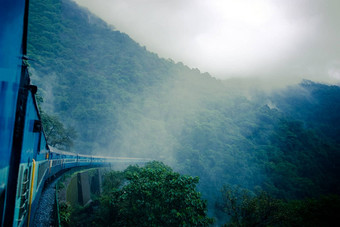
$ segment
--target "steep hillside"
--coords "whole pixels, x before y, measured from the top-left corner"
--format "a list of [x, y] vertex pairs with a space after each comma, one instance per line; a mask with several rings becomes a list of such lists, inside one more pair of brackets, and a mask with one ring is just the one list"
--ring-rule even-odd
[[156, 54], [150, 52], [123, 33], [118, 31], [84, 9], [79, 8], [76, 4], [67, 0], [30, 0], [29, 57], [35, 60], [30, 62], [33, 81], [42, 89], [38, 90], [44, 99], [43, 109], [47, 112], [56, 115], [67, 125], [75, 128], [78, 134], [73, 150], [81, 153], [146, 157], [164, 161], [180, 172], [200, 177], [200, 188], [204, 197], [208, 199], [211, 214], [223, 184], [235, 184], [249, 189], [262, 188], [275, 197], [290, 199], [313, 197], [329, 193], [340, 193], [339, 171], [340, 161], [340, 137], [339, 106], [340, 88], [307, 81], [276, 91], [264, 92], [256, 88], [245, 89], [251, 81], [242, 82], [243, 86], [236, 80], [218, 81], [206, 73], [200, 73], [198, 69], [191, 69], [183, 64], [159, 58]]
[[161, 59], [155, 54], [149, 52], [126, 35], [116, 30], [85, 10], [80, 8], [68, 0], [62, 1], [53, 0], [37, 1], [33, 0], [30, 7], [31, 13], [29, 31], [29, 55], [35, 61], [31, 61], [35, 82], [43, 88], [45, 100], [48, 111], [58, 113], [63, 121], [75, 127], [79, 134], [79, 138], [75, 146], [90, 153], [96, 147], [107, 149], [114, 136], [114, 132], [117, 127], [119, 114], [124, 114], [122, 110], [131, 103], [134, 98], [148, 92], [153, 88], [158, 87], [175, 77], [182, 75], [198, 77], [212, 80], [208, 75], [202, 76], [198, 71], [191, 70], [182, 64], [175, 64], [170, 60]]

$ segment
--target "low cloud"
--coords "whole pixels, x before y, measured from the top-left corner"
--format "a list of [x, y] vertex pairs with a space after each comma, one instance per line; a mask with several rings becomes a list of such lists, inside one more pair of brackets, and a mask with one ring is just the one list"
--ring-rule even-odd
[[252, 1], [248, 0], [233, 1], [211, 0], [184, 1], [180, 0], [169, 1], [159, 0], [100, 0], [96, 1], [88, 0], [74, 0], [79, 4], [85, 7], [121, 31], [126, 33], [142, 45], [165, 58], [171, 58], [177, 62], [181, 61], [191, 67], [206, 71], [219, 78], [259, 76], [276, 77], [289, 77], [313, 79], [319, 81], [338, 81], [337, 71], [329, 65], [339, 61], [340, 46], [338, 42], [340, 38], [340, 15], [337, 11], [340, 7], [340, 2], [335, 0], [318, 1], [314, 0], [310, 1], [303, 0], [295, 1], [291, 0], [280, 2], [269, 0]]

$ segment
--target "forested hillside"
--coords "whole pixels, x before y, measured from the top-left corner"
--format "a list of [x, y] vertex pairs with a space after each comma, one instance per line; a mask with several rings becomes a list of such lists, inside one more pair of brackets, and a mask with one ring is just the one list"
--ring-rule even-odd
[[[68, 0], [30, 0], [29, 45], [30, 69], [34, 83], [39, 86], [39, 92], [43, 99], [42, 108], [46, 113], [57, 116], [68, 128], [74, 128], [78, 136], [71, 150], [81, 153], [141, 157], [145, 157], [163, 161], [181, 173], [200, 177], [199, 189], [209, 203], [210, 214], [223, 219], [221, 212], [214, 213], [215, 201], [222, 195], [220, 191], [223, 185], [235, 185], [252, 190], [259, 188], [266, 191], [272, 196], [283, 199], [296, 199], [309, 198], [331, 193], [340, 194], [340, 87], [315, 83], [311, 81], [303, 81], [299, 84], [267, 92], [255, 87], [248, 90], [237, 80], [220, 81], [196, 69], [191, 69], [183, 64], [160, 58], [134, 41], [127, 35], [118, 31], [95, 16]], [[243, 79], [242, 84], [251, 84], [247, 79]]]

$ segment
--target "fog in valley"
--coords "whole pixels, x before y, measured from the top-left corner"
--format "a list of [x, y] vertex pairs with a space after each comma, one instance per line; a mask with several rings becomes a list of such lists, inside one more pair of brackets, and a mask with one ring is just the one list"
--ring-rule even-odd
[[[216, 218], [218, 224], [225, 223], [226, 218], [215, 203], [220, 200], [222, 185], [233, 185], [253, 191], [264, 190], [276, 198], [289, 199], [301, 199], [328, 193], [338, 193], [339, 154], [335, 152], [339, 146], [340, 122], [338, 115], [340, 91], [339, 85], [340, 75], [339, 15], [336, 11], [340, 6], [338, 1], [255, 1], [167, 1], [146, 0], [142, 1], [111, 1], [63, 0], [55, 4], [50, 4], [49, 11], [35, 10], [44, 5], [38, 1], [32, 1], [29, 35], [29, 53], [35, 61], [30, 62], [30, 70], [33, 82], [39, 86], [38, 95], [44, 100], [39, 104], [46, 116], [56, 116], [65, 127], [58, 132], [65, 141], [54, 141], [57, 147], [77, 153], [104, 156], [146, 158], [163, 162], [181, 173], [200, 177], [199, 189], [208, 201], [209, 215]], [[46, 17], [45, 24], [39, 23], [42, 16]], [[45, 133], [52, 127], [44, 127]]]

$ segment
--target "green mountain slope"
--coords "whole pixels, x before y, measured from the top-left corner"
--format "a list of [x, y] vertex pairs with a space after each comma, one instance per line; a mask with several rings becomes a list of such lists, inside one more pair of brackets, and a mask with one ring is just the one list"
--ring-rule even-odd
[[102, 146], [108, 142], [101, 138], [108, 133], [105, 129], [105, 125], [115, 128], [117, 116], [116, 112], [129, 102], [135, 96], [147, 88], [160, 83], [171, 75], [170, 67], [174, 66], [170, 62], [160, 59], [156, 55], [149, 52], [132, 40], [125, 34], [116, 31], [97, 18], [83, 10], [79, 10], [75, 4], [68, 1], [32, 1], [29, 33], [29, 44], [30, 56], [36, 61], [32, 61], [32, 68], [37, 70], [38, 77], [46, 80], [41, 83], [37, 79], [37, 83], [53, 94], [53, 111], [59, 114], [63, 120], [75, 126], [80, 135], [78, 144], [89, 151], [93, 149], [92, 143], [98, 143]]
[[69, 0], [30, 0], [29, 56], [35, 60], [30, 62], [33, 82], [37, 84], [45, 101], [43, 107], [47, 112], [57, 115], [68, 126], [74, 127], [79, 135], [72, 150], [81, 153], [145, 157], [164, 161], [180, 172], [200, 177], [200, 190], [209, 201], [210, 212], [213, 213], [214, 203], [219, 195], [223, 184], [236, 184], [249, 189], [262, 188], [275, 197], [289, 199], [311, 197], [329, 193], [340, 193], [340, 159], [339, 155], [340, 141], [339, 103], [340, 88], [306, 81], [279, 91], [263, 92], [255, 88], [245, 90], [240, 84], [252, 84], [247, 80], [240, 83], [236, 80], [220, 81], [213, 78], [207, 73], [202, 74], [196, 69], [191, 69], [182, 64], [160, 58], [155, 54], [149, 52], [125, 34], [120, 32]]

